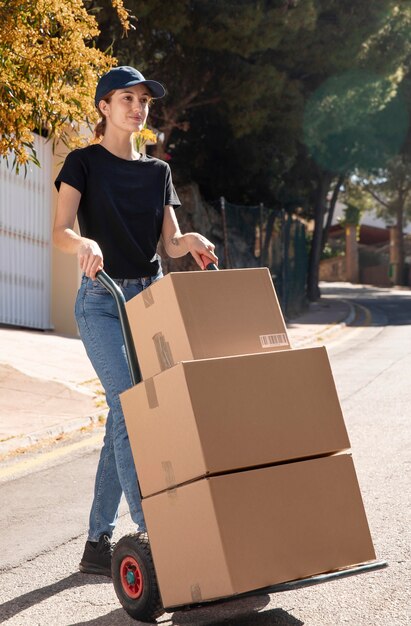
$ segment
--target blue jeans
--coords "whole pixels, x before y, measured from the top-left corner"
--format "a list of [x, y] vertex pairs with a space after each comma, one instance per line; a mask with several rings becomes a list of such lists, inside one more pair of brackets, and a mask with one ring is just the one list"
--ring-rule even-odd
[[[132, 519], [141, 531], [146, 529], [142, 509], [135, 468], [120, 400], [119, 394], [132, 386], [116, 304], [110, 293], [99, 283], [83, 276], [75, 306], [75, 313], [80, 335], [92, 364], [104, 388], [109, 409], [106, 424], [105, 435], [97, 470], [93, 502], [90, 515], [88, 540], [96, 542], [103, 533], [112, 536], [117, 520], [120, 501], [123, 491], [126, 498]], [[160, 272], [154, 277], [116, 280], [123, 292], [126, 300], [130, 299], [154, 282], [163, 276]]]

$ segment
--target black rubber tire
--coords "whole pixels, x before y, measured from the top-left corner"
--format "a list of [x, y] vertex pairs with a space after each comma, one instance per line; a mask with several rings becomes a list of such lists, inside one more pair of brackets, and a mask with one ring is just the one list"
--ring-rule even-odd
[[[137, 533], [126, 535], [117, 542], [114, 549], [112, 557], [112, 576], [115, 592], [121, 604], [125, 610], [132, 618], [145, 622], [154, 622], [156, 618], [165, 613], [162, 603], [147, 534], [148, 533]], [[123, 586], [121, 570], [121, 566], [123, 562], [128, 557], [136, 560], [140, 569], [143, 583], [143, 589], [141, 595], [137, 598], [131, 598]]]

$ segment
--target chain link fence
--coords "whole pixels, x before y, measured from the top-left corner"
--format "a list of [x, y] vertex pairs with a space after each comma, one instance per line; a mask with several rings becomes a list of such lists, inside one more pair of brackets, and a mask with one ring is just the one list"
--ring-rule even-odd
[[305, 224], [288, 211], [266, 207], [262, 204], [254, 205], [240, 205], [228, 202], [224, 197], [210, 203], [220, 213], [223, 237], [223, 253], [220, 259], [220, 267], [227, 268], [254, 267], [268, 267], [270, 271], [285, 316], [290, 319], [302, 312], [307, 307], [306, 292], [306, 283], [308, 260]]

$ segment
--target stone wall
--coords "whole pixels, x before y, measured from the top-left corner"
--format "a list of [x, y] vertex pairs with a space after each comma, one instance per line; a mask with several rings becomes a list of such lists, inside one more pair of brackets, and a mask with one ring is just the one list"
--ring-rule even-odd
[[319, 276], [320, 281], [337, 282], [344, 282], [346, 279], [346, 261], [345, 256], [338, 256], [326, 259], [320, 261]]

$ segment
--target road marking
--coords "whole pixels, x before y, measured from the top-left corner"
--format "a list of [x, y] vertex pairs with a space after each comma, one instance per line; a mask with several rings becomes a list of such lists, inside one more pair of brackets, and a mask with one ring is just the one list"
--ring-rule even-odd
[[361, 325], [363, 326], [370, 326], [372, 323], [372, 314], [370, 310], [366, 307], [356, 302], [355, 301], [354, 306], [359, 308], [363, 313], [365, 318], [364, 320], [364, 324]]
[[39, 452], [37, 456], [12, 464], [9, 466], [0, 469], [0, 480], [12, 477], [17, 475], [40, 467], [51, 461], [54, 461], [63, 457], [73, 452], [101, 443], [103, 438], [103, 433], [99, 433], [89, 437], [88, 437], [77, 442], [60, 447], [49, 452]]

